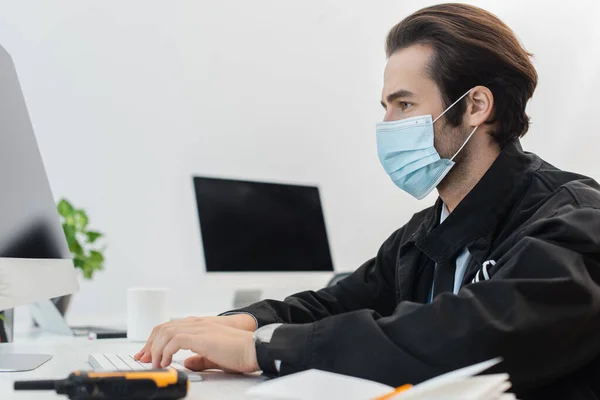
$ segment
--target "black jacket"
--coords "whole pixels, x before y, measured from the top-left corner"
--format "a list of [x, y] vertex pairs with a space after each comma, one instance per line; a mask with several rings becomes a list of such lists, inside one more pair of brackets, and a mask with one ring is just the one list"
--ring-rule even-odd
[[[557, 169], [533, 154], [523, 152], [519, 141], [508, 144], [482, 179], [440, 226], [439, 220], [442, 203], [418, 213], [383, 244], [376, 257], [366, 262], [349, 277], [335, 285], [316, 292], [303, 292], [289, 297], [282, 302], [267, 300], [241, 310], [253, 314], [261, 325], [280, 322], [286, 323], [276, 330], [268, 347], [268, 357], [282, 361], [281, 374], [314, 368], [361, 377], [396, 386], [406, 383], [418, 383], [439, 374], [498, 356], [505, 360], [493, 370], [509, 372], [515, 392], [522, 399], [600, 399], [600, 186], [592, 179]], [[471, 255], [460, 291], [454, 296], [451, 289], [437, 294], [430, 305], [426, 302], [435, 274], [454, 275], [455, 258], [466, 245]]]

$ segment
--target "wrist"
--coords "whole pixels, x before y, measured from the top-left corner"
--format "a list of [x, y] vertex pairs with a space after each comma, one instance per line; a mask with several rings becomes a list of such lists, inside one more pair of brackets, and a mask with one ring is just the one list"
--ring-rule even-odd
[[215, 317], [225, 321], [223, 324], [240, 330], [252, 332], [256, 331], [257, 327], [257, 321], [255, 317], [250, 314], [246, 313], [233, 313]]
[[238, 329], [239, 329], [252, 332], [256, 331], [257, 327], [257, 323], [256, 319], [252, 316], [248, 314], [239, 314], [234, 317], [237, 317], [238, 321], [236, 321], [238, 325]]

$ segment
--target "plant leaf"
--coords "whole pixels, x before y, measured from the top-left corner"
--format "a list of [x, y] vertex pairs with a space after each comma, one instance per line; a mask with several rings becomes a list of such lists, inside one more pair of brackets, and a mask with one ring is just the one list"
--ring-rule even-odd
[[65, 199], [61, 199], [58, 204], [57, 207], [58, 211], [61, 216], [65, 218], [73, 213], [74, 209], [72, 205]]
[[85, 263], [85, 259], [84, 259], [80, 257], [74, 257], [73, 259], [73, 263], [76, 268], [83, 268], [83, 267]]
[[102, 253], [106, 247], [98, 250], [91, 250], [87, 255], [87, 248], [84, 248], [83, 244], [94, 244], [99, 238], [104, 236], [103, 233], [95, 231], [86, 231], [90, 219], [84, 209], [75, 209], [70, 202], [63, 198], [59, 202], [57, 206], [59, 213], [63, 219], [63, 230], [71, 253], [72, 253], [74, 266], [81, 269], [85, 279], [91, 279], [95, 271], [104, 269], [104, 257]]
[[68, 240], [69, 249], [73, 255], [78, 256], [82, 255], [84, 252], [82, 247], [75, 237], [70, 241]]
[[65, 223], [63, 224], [63, 228], [69, 249], [75, 256], [83, 252], [83, 250], [77, 239], [75, 227], [72, 226]]
[[89, 260], [94, 261], [100, 263], [104, 261], [104, 257], [100, 252], [93, 250], [90, 252]]
[[87, 237], [87, 242], [89, 243], [93, 243], [99, 238], [103, 236], [103, 234], [99, 232], [91, 231], [89, 231], [85, 233]]
[[103, 268], [102, 262], [98, 259], [92, 259], [90, 255], [84, 262], [83, 267], [82, 265], [82, 270], [84, 278], [88, 279], [92, 278], [95, 271], [98, 270], [102, 270]]
[[76, 229], [80, 231], [84, 231], [84, 230], [87, 226], [89, 221], [88, 217], [85, 212], [86, 211], [80, 210], [76, 210], [73, 214], [74, 222]]
[[84, 267], [82, 270], [84, 278], [90, 280], [88, 279], [92, 279], [94, 270], [93, 268], [84, 266]]
[[67, 239], [67, 240], [72, 239], [74, 239], [76, 236], [76, 232], [75, 227], [66, 223], [63, 223], [63, 230]]

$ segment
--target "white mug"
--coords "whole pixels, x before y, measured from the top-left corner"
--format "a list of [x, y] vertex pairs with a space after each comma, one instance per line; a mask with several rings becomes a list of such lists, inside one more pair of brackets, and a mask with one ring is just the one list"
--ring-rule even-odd
[[169, 321], [170, 317], [168, 299], [169, 301], [169, 289], [165, 288], [129, 288], [127, 298], [127, 338], [132, 341], [143, 342], [147, 340], [155, 326]]

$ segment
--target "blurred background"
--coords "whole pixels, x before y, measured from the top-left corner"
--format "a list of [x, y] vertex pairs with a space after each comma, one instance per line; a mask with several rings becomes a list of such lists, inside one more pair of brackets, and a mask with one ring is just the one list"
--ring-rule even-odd
[[[230, 306], [231, 291], [207, 283], [192, 178], [195, 174], [239, 179], [319, 185], [335, 270], [350, 272], [375, 255], [380, 244], [416, 211], [433, 204], [435, 194], [419, 203], [394, 186], [381, 167], [376, 152], [374, 124], [384, 116], [379, 103], [385, 62], [384, 42], [387, 31], [407, 15], [436, 1], [276, 0], [80, 1], [4, 0], [0, 2], [0, 42], [13, 57], [55, 198], [65, 197], [88, 211], [92, 226], [106, 233], [107, 244], [105, 270], [82, 282], [81, 291], [74, 295], [68, 314], [69, 321], [84, 321], [87, 315], [125, 318], [126, 288], [134, 286], [171, 286], [173, 307], [179, 314], [193, 314], [199, 307], [223, 311]], [[600, 45], [600, 3], [594, 0], [573, 2], [488, 0], [471, 2], [496, 14], [512, 28], [533, 56], [540, 82], [528, 109], [533, 123], [522, 145], [555, 165], [600, 179], [598, 116]]]

